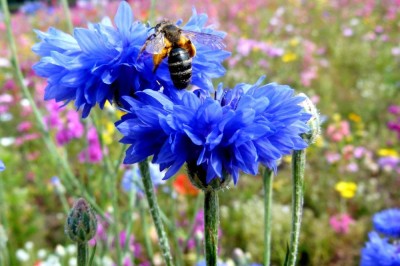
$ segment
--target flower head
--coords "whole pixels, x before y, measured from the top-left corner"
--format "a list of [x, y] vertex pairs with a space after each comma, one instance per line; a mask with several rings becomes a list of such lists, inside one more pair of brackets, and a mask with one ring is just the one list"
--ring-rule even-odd
[[0, 160], [0, 172], [5, 170], [5, 166], [3, 162]]
[[291, 87], [274, 84], [260, 85], [259, 83], [252, 85], [242, 83], [230, 90], [223, 90], [221, 85], [214, 98], [200, 90], [195, 93], [181, 91], [172, 96], [167, 96], [155, 91], [147, 90], [137, 93], [137, 99], [126, 97], [125, 99], [130, 106], [127, 114], [116, 123], [118, 130], [123, 134], [122, 143], [132, 144], [127, 150], [124, 162], [130, 164], [142, 161], [153, 154], [153, 162], [160, 164], [161, 171], [168, 168], [164, 179], [168, 179], [178, 171], [185, 162], [200, 167], [206, 174], [204, 182], [208, 183], [215, 178], [222, 179], [223, 173], [233, 176], [235, 185], [238, 179], [240, 170], [253, 175], [257, 175], [259, 162], [276, 171], [278, 159], [296, 149], [305, 149], [307, 145], [300, 135], [309, 131], [306, 123], [310, 117], [299, 104], [303, 101], [303, 97], [295, 96]]
[[[152, 71], [152, 56], [139, 56], [140, 51], [148, 36], [149, 27], [135, 20], [131, 8], [127, 2], [121, 1], [114, 19], [114, 26], [109, 18], [103, 19], [101, 23], [89, 24], [88, 29], [76, 28], [72, 36], [51, 27], [47, 32], [35, 31], [41, 41], [33, 46], [33, 51], [43, 58], [33, 67], [37, 75], [47, 78], [48, 84], [45, 90], [45, 100], [54, 99], [58, 102], [63, 101], [67, 103], [74, 100], [76, 108], [83, 109], [82, 117], [86, 117], [97, 103], [102, 109], [107, 101], [111, 102], [114, 100], [118, 103], [123, 104], [122, 99], [126, 95], [133, 96], [135, 92], [147, 89], [160, 90], [162, 86], [169, 88], [173, 86], [165, 59], [155, 74]], [[230, 53], [222, 50], [214, 50], [204, 45], [198, 45], [196, 55], [193, 61], [193, 70], [192, 84], [207, 90], [213, 87], [210, 79], [222, 76], [225, 71], [221, 63]], [[183, 28], [221, 36], [225, 34], [203, 26], [208, 18], [205, 14], [197, 15], [195, 11], [193, 16]]]
[[388, 239], [384, 238], [383, 239], [375, 232], [371, 232], [369, 235], [369, 240], [364, 247], [361, 252], [361, 259], [360, 266], [395, 266], [400, 265], [400, 251], [399, 253], [400, 246], [389, 243]]
[[33, 47], [33, 51], [43, 58], [33, 67], [37, 74], [48, 79], [48, 84], [45, 90], [45, 100], [53, 99], [68, 102], [74, 99], [76, 108], [83, 108], [83, 117], [87, 116], [92, 108], [98, 103], [102, 109], [107, 100], [111, 102], [115, 98], [133, 94], [136, 88], [146, 85], [140, 74], [136, 62], [140, 49], [147, 37], [147, 28], [141, 23], [133, 20], [133, 15], [129, 5], [122, 0], [114, 19], [115, 28], [110, 19], [103, 19], [102, 23], [90, 24], [88, 29], [76, 28], [72, 36], [51, 27], [47, 33], [36, 31], [41, 41]]
[[389, 209], [376, 213], [373, 217], [373, 223], [375, 230], [389, 237], [393, 237], [398, 238], [400, 237], [400, 209]]
[[84, 198], [79, 198], [75, 203], [73, 207], [70, 211], [67, 218], [65, 225], [65, 233], [72, 241], [80, 243], [84, 243], [88, 242], [92, 238], [93, 238], [96, 232], [97, 228], [97, 220], [94, 212], [91, 207]]

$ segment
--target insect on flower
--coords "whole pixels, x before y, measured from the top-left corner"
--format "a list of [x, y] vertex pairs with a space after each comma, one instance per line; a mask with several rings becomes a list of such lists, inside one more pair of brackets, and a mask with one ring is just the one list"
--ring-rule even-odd
[[153, 55], [153, 72], [155, 72], [162, 60], [168, 56], [168, 66], [170, 73], [171, 79], [176, 88], [183, 89], [187, 87], [191, 81], [192, 73], [192, 59], [196, 54], [196, 46], [191, 42], [202, 44], [214, 49], [221, 49], [225, 48], [225, 44], [223, 42], [223, 38], [217, 35], [185, 30], [179, 27], [167, 20], [163, 20], [154, 27], [154, 33], [149, 36], [143, 46], [139, 54], [139, 56], [145, 51]]

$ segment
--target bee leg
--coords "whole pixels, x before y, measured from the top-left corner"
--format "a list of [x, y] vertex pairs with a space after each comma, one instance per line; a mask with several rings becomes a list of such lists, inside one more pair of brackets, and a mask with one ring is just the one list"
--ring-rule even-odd
[[182, 48], [186, 48], [186, 49], [188, 52], [190, 57], [194, 57], [196, 54], [196, 49], [192, 42], [190, 40], [188, 41], [183, 45], [186, 46]]
[[167, 57], [171, 49], [172, 48], [164, 48], [160, 54], [154, 54], [153, 57], [153, 74], [156, 71], [159, 65], [165, 57]]

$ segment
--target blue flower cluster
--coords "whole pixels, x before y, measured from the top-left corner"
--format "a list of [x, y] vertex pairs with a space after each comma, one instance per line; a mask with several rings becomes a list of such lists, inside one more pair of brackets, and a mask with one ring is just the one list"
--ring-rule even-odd
[[3, 162], [0, 160], [0, 172], [5, 170], [5, 166]]
[[[114, 100], [121, 103], [123, 96], [134, 96], [135, 92], [147, 89], [159, 90], [172, 86], [166, 62], [163, 62], [155, 74], [152, 73], [152, 59], [150, 55], [139, 56], [140, 50], [148, 36], [150, 28], [135, 20], [128, 2], [122, 1], [114, 18], [114, 27], [110, 18], [105, 18], [101, 23], [89, 24], [89, 29], [75, 28], [73, 36], [51, 27], [47, 32], [35, 31], [41, 41], [33, 46], [33, 51], [41, 57], [40, 61], [32, 67], [38, 76], [47, 78], [48, 84], [45, 91], [45, 100], [55, 99], [57, 101], [75, 101], [76, 108], [83, 110], [82, 117], [86, 117], [97, 103], [102, 109], [106, 101], [112, 102]], [[212, 88], [211, 79], [222, 76], [225, 72], [221, 62], [231, 53], [221, 50], [214, 50], [200, 44], [197, 48], [197, 54], [193, 61], [193, 71], [192, 84], [206, 90]], [[183, 26], [184, 29], [193, 29], [223, 36], [222, 32], [215, 31], [204, 27], [208, 17], [204, 14], [199, 15], [194, 12], [187, 25]]]
[[278, 160], [293, 150], [305, 149], [307, 145], [300, 135], [309, 131], [306, 123], [310, 118], [309, 114], [304, 112], [300, 104], [305, 98], [294, 95], [294, 91], [290, 87], [275, 84], [261, 85], [259, 81], [256, 85], [240, 84], [229, 90], [220, 87], [215, 97], [200, 91], [196, 93], [182, 91], [170, 97], [155, 91], [147, 90], [136, 94], [136, 99], [128, 97], [124, 98], [130, 106], [129, 113], [123, 116], [116, 126], [123, 135], [122, 143], [131, 144], [126, 153], [125, 163], [131, 164], [145, 160], [148, 156], [153, 156], [153, 163], [160, 164], [161, 170], [168, 168], [164, 179], [168, 179], [178, 171], [184, 163], [195, 163], [207, 172], [206, 183], [217, 177], [222, 178], [223, 172], [232, 175], [235, 185], [238, 180], [240, 170], [253, 175], [257, 175], [259, 162], [272, 169], [276, 169]]
[[[153, 29], [135, 20], [128, 2], [122, 1], [114, 18], [114, 25], [108, 17], [100, 23], [89, 25], [88, 29], [76, 28], [72, 36], [56, 29], [52, 28], [45, 32], [36, 31], [41, 41], [32, 49], [42, 58], [33, 67], [38, 75], [47, 78], [48, 84], [45, 91], [45, 99], [68, 102], [75, 101], [75, 107], [82, 110], [82, 117], [86, 117], [97, 103], [102, 109], [107, 101], [111, 102], [115, 101], [128, 112], [116, 125], [123, 136], [121, 142], [131, 144], [126, 153], [124, 163], [131, 164], [146, 160], [148, 156], [153, 156], [153, 162], [160, 165], [160, 171], [167, 169], [164, 179], [170, 178], [186, 163], [195, 169], [194, 174], [201, 173], [206, 184], [217, 178], [223, 181], [226, 174], [232, 177], [236, 185], [240, 170], [253, 175], [257, 174], [260, 163], [276, 171], [277, 161], [294, 150], [304, 149], [308, 146], [301, 136], [309, 131], [307, 124], [310, 116], [301, 105], [305, 97], [295, 95], [294, 90], [286, 86], [275, 84], [261, 85], [262, 80], [253, 85], [243, 83], [237, 85], [232, 89], [223, 89], [221, 85], [215, 92], [211, 79], [223, 76], [225, 72], [222, 61], [231, 54], [221, 49], [215, 49], [204, 44], [195, 43], [197, 52], [192, 62], [192, 84], [200, 89], [193, 92], [177, 90], [174, 86], [165, 59], [154, 74], [152, 55], [140, 50]], [[186, 30], [210, 34], [224, 37], [225, 33], [206, 27], [207, 15], [194, 12], [187, 24], [180, 27]]]
[[[400, 266], [400, 246], [397, 241], [400, 237], [400, 229], [399, 225], [400, 221], [400, 209], [388, 209], [375, 214], [373, 220], [374, 229], [379, 232], [387, 236], [386, 238], [382, 238], [378, 233], [374, 231], [369, 233], [369, 240], [361, 252], [361, 266]], [[387, 237], [392, 237], [396, 241], [391, 241]]]

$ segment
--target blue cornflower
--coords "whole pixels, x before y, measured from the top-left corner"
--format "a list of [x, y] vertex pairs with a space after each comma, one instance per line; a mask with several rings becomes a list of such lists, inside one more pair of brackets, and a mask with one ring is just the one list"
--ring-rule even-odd
[[377, 232], [369, 232], [369, 240], [364, 247], [361, 252], [361, 259], [360, 266], [400, 266], [400, 246], [389, 243], [387, 238], [380, 238]]
[[376, 213], [373, 217], [373, 223], [375, 230], [389, 237], [391, 237], [400, 238], [400, 209], [389, 209]]
[[147, 28], [141, 23], [133, 20], [133, 13], [128, 3], [122, 1], [114, 18], [115, 28], [110, 19], [106, 18], [101, 23], [89, 24], [89, 29], [75, 28], [74, 37], [51, 27], [47, 33], [36, 31], [41, 41], [33, 47], [33, 51], [43, 58], [32, 67], [38, 75], [49, 79], [45, 92], [45, 100], [55, 99], [57, 101], [68, 101], [75, 100], [75, 107], [83, 109], [82, 117], [86, 117], [97, 102], [102, 109], [107, 100], [111, 102], [115, 98], [119, 100], [122, 96], [131, 95], [140, 88], [148, 88], [148, 83], [143, 79], [143, 75], [151, 75], [151, 72], [145, 73], [139, 70], [140, 65], [136, 63], [141, 48], [147, 37]]
[[[114, 98], [117, 103], [124, 104], [122, 98], [127, 95], [133, 96], [135, 92], [147, 89], [160, 90], [163, 86], [166, 92], [172, 85], [167, 65], [164, 61], [155, 74], [152, 70], [152, 56], [139, 56], [140, 51], [148, 36], [150, 28], [135, 20], [131, 8], [126, 2], [122, 0], [114, 19], [115, 28], [110, 19], [106, 17], [101, 23], [89, 24], [89, 29], [75, 28], [73, 36], [51, 27], [47, 32], [35, 31], [41, 41], [33, 46], [33, 51], [43, 58], [33, 67], [37, 75], [47, 78], [48, 84], [45, 90], [45, 100], [65, 101], [67, 103], [74, 100], [76, 108], [83, 109], [82, 117], [86, 117], [90, 112], [91, 108], [98, 104], [103, 108], [106, 101], [112, 102]], [[225, 71], [221, 63], [230, 53], [222, 50], [212, 50], [207, 46], [198, 45], [196, 55], [193, 61], [193, 84], [205, 89], [212, 88], [211, 79], [222, 76]], [[204, 14], [198, 15], [194, 12], [192, 18], [184, 28], [215, 34], [222, 36], [222, 32], [216, 31], [203, 27], [208, 17]]]
[[185, 162], [189, 165], [195, 165], [205, 171], [207, 184], [216, 177], [223, 179], [223, 172], [232, 176], [236, 185], [239, 175], [239, 169], [249, 174], [256, 175], [258, 171], [259, 162], [276, 171], [278, 160], [295, 149], [299, 150], [307, 147], [306, 142], [299, 136], [309, 130], [306, 123], [310, 117], [299, 104], [305, 99], [294, 95], [294, 90], [287, 86], [279, 85], [274, 83], [260, 86], [260, 81], [254, 85], [240, 84], [230, 90], [223, 90], [221, 86], [214, 98], [198, 89], [196, 93], [181, 91], [171, 97], [149, 90], [137, 93], [137, 99], [126, 97], [125, 100], [130, 104], [129, 113], [123, 116], [115, 125], [123, 135], [121, 142], [131, 144], [126, 153], [124, 163], [130, 164], [142, 161], [153, 155], [153, 162], [160, 165], [161, 170], [169, 168], [165, 175], [164, 179], [168, 179], [178, 171]]
[[6, 167], [5, 167], [4, 163], [0, 160], [0, 172], [5, 170]]
[[[143, 193], [143, 191], [141, 179], [142, 178], [140, 170], [137, 164], [134, 164], [131, 169], [125, 172], [122, 179], [121, 183], [122, 189], [126, 192], [128, 192], [133, 189], [140, 193]], [[159, 171], [159, 166], [155, 164], [149, 163], [149, 168], [150, 176], [152, 180], [154, 186], [158, 186], [164, 183], [163, 179], [162, 181], [163, 173]]]

